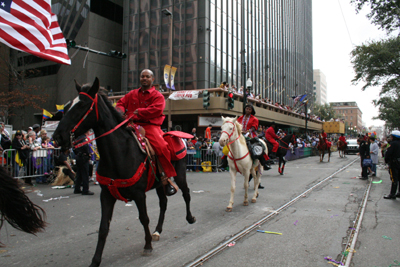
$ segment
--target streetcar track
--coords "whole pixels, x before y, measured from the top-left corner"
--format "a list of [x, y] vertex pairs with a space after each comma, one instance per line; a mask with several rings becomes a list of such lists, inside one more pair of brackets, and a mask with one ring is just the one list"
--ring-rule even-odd
[[[249, 234], [258, 228], [260, 225], [265, 223], [276, 216], [281, 212], [285, 210], [292, 205], [318, 187], [332, 178], [332, 177], [346, 169], [359, 159], [358, 157], [351, 162], [335, 171], [330, 175], [324, 178], [319, 182], [312, 186], [308, 189], [297, 196], [280, 207], [256, 222], [249, 226], [243, 230], [236, 234], [232, 235], [232, 237], [218, 245], [206, 253], [198, 257], [193, 261], [184, 265], [187, 267], [193, 267], [201, 265], [210, 259], [223, 251], [228, 248], [230, 243], [236, 242]], [[359, 215], [361, 210], [359, 210], [355, 224], [358, 223]], [[351, 253], [349, 253], [349, 257], [351, 261]], [[350, 247], [348, 243], [345, 248]], [[351, 236], [354, 237], [354, 231]], [[348, 242], [352, 241], [351, 237]], [[368, 193], [364, 194], [364, 198]], [[358, 231], [355, 232], [358, 233]]]

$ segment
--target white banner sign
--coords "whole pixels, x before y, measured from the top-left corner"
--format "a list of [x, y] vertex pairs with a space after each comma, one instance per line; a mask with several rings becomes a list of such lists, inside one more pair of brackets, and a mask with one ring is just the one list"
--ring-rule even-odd
[[198, 99], [199, 91], [176, 91], [178, 92], [173, 92], [169, 97], [169, 99], [174, 100], [189, 100]]

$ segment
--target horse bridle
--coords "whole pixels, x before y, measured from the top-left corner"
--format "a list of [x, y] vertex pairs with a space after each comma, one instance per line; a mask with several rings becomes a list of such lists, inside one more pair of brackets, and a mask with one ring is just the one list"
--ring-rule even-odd
[[95, 140], [110, 134], [119, 128], [130, 120], [134, 115], [133, 113], [129, 116], [122, 122], [116, 126], [112, 129], [108, 131], [93, 139], [88, 139], [87, 141], [80, 143], [76, 145], [74, 144], [82, 140], [73, 141], [75, 140], [75, 132], [81, 124], [87, 117], [93, 109], [95, 106], [97, 122], [99, 120], [98, 107], [98, 96], [97, 92], [94, 98], [92, 97], [88, 94], [84, 92], [80, 92], [79, 94], [84, 95], [88, 97], [93, 101], [91, 106], [85, 114], [80, 120], [77, 124], [70, 132], [70, 140], [71, 144], [74, 148], [78, 148], [90, 143]]
[[[84, 92], [81, 92], [78, 94], [87, 96], [92, 102], [91, 106], [80, 120], [70, 132], [70, 139], [71, 145], [74, 145], [75, 136], [75, 132], [82, 123], [87, 117], [93, 109], [93, 107], [95, 107], [97, 120], [97, 122], [99, 118], [98, 113], [98, 96], [97, 92], [94, 98], [93, 98], [88, 94]], [[79, 147], [81, 146], [76, 146]], [[79, 139], [78, 141], [80, 141]]]
[[[222, 133], [226, 133], [228, 136], [228, 140], [229, 142], [231, 138], [235, 131], [236, 126], [233, 122], [227, 121], [224, 123], [229, 123], [233, 124], [233, 129], [230, 135], [228, 132], [224, 131], [222, 131]], [[240, 133], [237, 138], [226, 145], [228, 145], [228, 146], [233, 143], [240, 138]]]

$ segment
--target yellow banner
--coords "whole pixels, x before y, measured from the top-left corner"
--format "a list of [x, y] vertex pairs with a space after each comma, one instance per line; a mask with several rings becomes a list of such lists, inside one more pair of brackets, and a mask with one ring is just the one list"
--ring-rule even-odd
[[175, 75], [177, 68], [172, 66], [171, 69], [171, 75], [170, 73], [171, 81], [171, 89], [174, 90], [175, 90], [174, 81]]
[[171, 89], [169, 82], [170, 79], [169, 79], [171, 68], [171, 66], [169, 65], [165, 65], [164, 70], [164, 80], [167, 88], [170, 89]]

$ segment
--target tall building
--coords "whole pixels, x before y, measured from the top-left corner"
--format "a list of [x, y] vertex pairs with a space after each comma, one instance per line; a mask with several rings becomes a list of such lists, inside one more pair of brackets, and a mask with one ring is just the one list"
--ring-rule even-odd
[[[125, 0], [124, 5], [124, 47], [129, 59], [123, 69], [122, 89], [128, 91], [139, 86], [139, 72], [145, 68], [150, 68], [155, 74], [157, 83], [163, 84], [163, 67], [171, 61], [169, 53], [172, 45], [172, 65], [178, 68], [175, 78], [175, 84], [178, 90], [200, 89], [217, 87], [224, 81], [231, 85], [242, 86], [249, 77], [253, 83], [253, 93], [280, 103], [291, 105], [292, 96], [307, 93], [312, 95], [312, 0], [289, 1], [267, 0], [154, 0]], [[173, 14], [169, 16], [165, 10]]]
[[347, 124], [347, 127], [351, 128], [351, 130], [361, 131], [362, 127], [362, 113], [356, 102], [329, 102], [333, 104], [333, 108], [337, 114], [342, 116]]
[[[239, 88], [249, 78], [253, 81], [252, 93], [286, 105], [293, 105], [292, 96], [303, 94], [312, 95], [313, 73], [312, 60], [312, 0], [285, 1], [279, 0], [83, 0], [52, 0], [52, 11], [56, 14], [65, 38], [75, 40], [77, 44], [99, 51], [106, 52], [117, 50], [127, 54], [128, 58], [123, 60], [72, 49], [68, 50], [73, 62], [71, 66], [60, 65], [34, 57], [25, 53], [14, 52], [15, 63], [19, 71], [40, 70], [33, 75], [26, 78], [26, 82], [41, 86], [50, 96], [43, 108], [53, 112], [56, 104], [64, 103], [76, 96], [74, 79], [81, 83], [92, 82], [95, 77], [99, 77], [101, 85], [116, 92], [126, 92], [140, 86], [139, 77], [141, 69], [150, 68], [155, 74], [156, 82], [164, 87], [163, 70], [165, 65], [171, 62], [178, 69], [175, 78], [176, 90], [186, 90], [218, 87], [224, 81]], [[35, 113], [35, 120], [27, 119], [21, 126], [26, 127], [41, 120], [41, 112], [27, 109], [24, 114], [27, 118]]]
[[327, 98], [327, 88], [326, 77], [322, 71], [316, 68], [313, 72], [313, 89], [314, 103], [320, 105], [326, 104], [328, 103]]

